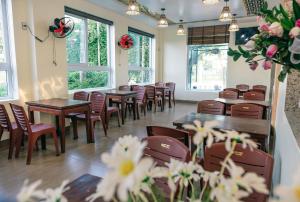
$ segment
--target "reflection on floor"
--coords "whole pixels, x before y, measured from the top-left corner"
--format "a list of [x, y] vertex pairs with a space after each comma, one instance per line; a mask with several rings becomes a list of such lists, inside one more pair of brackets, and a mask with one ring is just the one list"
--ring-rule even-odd
[[166, 107], [164, 112], [148, 112], [146, 116], [141, 115], [141, 119], [134, 122], [132, 117], [128, 117], [126, 123], [120, 129], [118, 126], [114, 116], [114, 120], [110, 122], [108, 133], [108, 137], [105, 137], [101, 126], [97, 124], [95, 134], [95, 144], [86, 144], [85, 127], [79, 127], [79, 140], [73, 140], [72, 133], [67, 136], [66, 141], [66, 153], [56, 157], [54, 151], [51, 139], [47, 140], [47, 150], [45, 151], [34, 152], [32, 158], [32, 162], [30, 166], [25, 166], [26, 156], [26, 147], [21, 151], [19, 159], [7, 160], [7, 156], [8, 152], [7, 148], [1, 147], [0, 150], [0, 194], [9, 197], [15, 197], [16, 194], [20, 189], [25, 179], [29, 179], [31, 182], [39, 179], [43, 180], [43, 187], [54, 187], [59, 186], [61, 182], [65, 179], [73, 180], [86, 173], [101, 176], [105, 173], [105, 168], [101, 162], [100, 155], [111, 148], [112, 144], [121, 136], [131, 134], [139, 137], [140, 138], [146, 137], [146, 131], [145, 126], [150, 125], [168, 126], [173, 127], [171, 122], [188, 113], [196, 110], [196, 105], [189, 103], [177, 103], [176, 107], [171, 109]]

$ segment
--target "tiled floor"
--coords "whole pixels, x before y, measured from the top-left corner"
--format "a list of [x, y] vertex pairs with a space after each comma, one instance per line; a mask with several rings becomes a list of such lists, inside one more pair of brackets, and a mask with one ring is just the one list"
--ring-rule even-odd
[[52, 144], [52, 139], [47, 140], [47, 151], [42, 151], [34, 152], [31, 165], [27, 166], [25, 165], [26, 155], [26, 147], [21, 151], [19, 159], [7, 160], [8, 149], [4, 147], [0, 148], [0, 194], [7, 197], [14, 197], [19, 190], [26, 178], [32, 181], [39, 179], [43, 180], [43, 187], [54, 187], [59, 185], [65, 179], [73, 180], [86, 173], [101, 176], [105, 173], [105, 168], [101, 162], [100, 155], [111, 148], [112, 144], [120, 137], [126, 135], [131, 134], [142, 138], [146, 136], [146, 131], [145, 126], [150, 125], [168, 126], [173, 127], [171, 122], [188, 113], [196, 110], [196, 105], [188, 103], [177, 103], [176, 108], [169, 109], [167, 106], [164, 112], [148, 112], [146, 116], [141, 115], [141, 120], [133, 121], [132, 117], [128, 117], [125, 124], [120, 129], [117, 125], [117, 123], [114, 116], [114, 120], [110, 122], [110, 126], [108, 132], [108, 137], [105, 137], [101, 126], [97, 124], [95, 132], [95, 144], [86, 144], [86, 139], [84, 127], [79, 127], [79, 139], [73, 141], [72, 134], [67, 136], [66, 145], [66, 153], [56, 157], [54, 152], [54, 148]]

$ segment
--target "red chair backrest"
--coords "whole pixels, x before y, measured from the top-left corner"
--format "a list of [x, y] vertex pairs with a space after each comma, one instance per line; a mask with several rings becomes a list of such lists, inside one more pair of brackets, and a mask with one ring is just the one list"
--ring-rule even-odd
[[198, 104], [197, 113], [201, 113], [217, 115], [224, 115], [225, 111], [225, 104], [212, 100], [203, 100], [205, 101], [200, 101]]
[[244, 90], [249, 90], [250, 86], [249, 88], [249, 85], [245, 84], [238, 84], [240, 85], [236, 85], [236, 89], [241, 90], [239, 89]]
[[136, 100], [140, 102], [144, 102], [145, 101], [146, 89], [144, 86], [134, 86], [132, 90], [137, 92], [137, 95]]
[[264, 101], [265, 99], [265, 94], [264, 94], [260, 92], [250, 91], [251, 92], [244, 93], [243, 98], [246, 100], [251, 100]]
[[121, 85], [123, 86], [119, 86], [119, 90], [128, 91], [132, 90], [130, 89], [132, 88], [128, 85]]
[[264, 110], [262, 106], [257, 105], [253, 104], [237, 104], [232, 106], [231, 107], [231, 116], [235, 117], [246, 118], [258, 119], [262, 119], [263, 114], [263, 110]]
[[4, 129], [10, 130], [12, 129], [11, 122], [8, 115], [7, 111], [4, 105], [2, 104], [0, 104], [0, 126]]
[[157, 126], [147, 126], [147, 133], [149, 137], [152, 136], [166, 136], [174, 138], [185, 144], [188, 148], [189, 146], [189, 132], [182, 130], [180, 130], [172, 128]]
[[233, 91], [221, 91], [223, 92], [219, 92], [219, 98], [230, 99], [238, 99], [238, 93]]
[[160, 81], [161, 82], [157, 82], [156, 81], [155, 86], [164, 87], [165, 85], [165, 83]]
[[24, 108], [21, 106], [20, 106], [10, 103], [11, 108], [15, 119], [18, 126], [23, 132], [26, 132], [31, 133], [31, 128], [29, 122], [29, 121], [25, 112]]
[[156, 95], [156, 90], [155, 86], [148, 85], [144, 87], [146, 88], [146, 94], [147, 98], [154, 98]]
[[102, 114], [104, 111], [105, 110], [106, 98], [105, 94], [104, 94], [100, 92], [95, 91], [91, 93], [91, 100], [90, 98], [91, 104], [91, 109], [93, 113], [95, 113]]
[[[247, 172], [253, 172], [262, 177], [265, 178], [267, 187], [270, 189], [271, 185], [273, 168], [273, 164], [274, 160], [273, 160], [272, 156], [258, 149], [254, 149], [252, 152], [249, 148], [243, 149], [242, 144], [237, 144], [234, 154], [231, 158], [235, 163], [237, 165], [243, 168]], [[208, 148], [205, 149], [204, 160], [204, 169], [211, 172], [216, 171], [220, 171], [221, 165], [220, 163], [223, 161], [228, 153], [225, 148], [225, 143], [217, 143]], [[264, 202], [268, 199], [266, 195], [257, 193], [253, 193], [253, 194], [243, 201], [250, 202]], [[224, 175], [229, 175], [226, 171]]]
[[224, 91], [233, 91], [238, 93], [239, 92], [238, 89], [234, 88], [225, 88]]
[[169, 87], [170, 91], [175, 92], [176, 83], [172, 82], [167, 82], [166, 85], [166, 87]]
[[88, 101], [89, 99], [89, 93], [84, 91], [77, 91], [79, 92], [75, 92], [73, 96], [74, 101], [75, 100]]
[[257, 90], [258, 89], [259, 90], [263, 90], [265, 93], [267, 90], [267, 86], [263, 85], [254, 85], [252, 88], [252, 89]]
[[178, 140], [174, 138], [166, 136], [151, 136], [146, 138], [143, 140], [147, 141], [147, 145], [144, 151], [144, 156], [148, 156], [154, 159], [158, 166], [166, 166], [166, 163], [170, 162], [171, 159], [175, 159], [180, 161], [187, 162], [191, 159], [190, 153], [188, 147]]

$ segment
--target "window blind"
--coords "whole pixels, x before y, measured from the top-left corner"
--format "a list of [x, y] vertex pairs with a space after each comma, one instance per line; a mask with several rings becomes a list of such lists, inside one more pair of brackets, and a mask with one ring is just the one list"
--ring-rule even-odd
[[87, 18], [93, 20], [109, 25], [113, 25], [113, 22], [109, 20], [93, 15], [92, 15], [88, 13], [77, 10], [69, 7], [65, 6], [65, 12], [68, 13], [79, 16], [85, 18]]
[[212, 44], [216, 44], [229, 43], [230, 34], [229, 29], [229, 25], [217, 25], [213, 26], [195, 27], [192, 27], [188, 28], [188, 45], [199, 45]]
[[141, 35], [146, 36], [152, 38], [156, 37], [155, 36], [154, 34], [151, 34], [140, 30], [132, 27], [128, 27], [128, 31], [131, 32]]

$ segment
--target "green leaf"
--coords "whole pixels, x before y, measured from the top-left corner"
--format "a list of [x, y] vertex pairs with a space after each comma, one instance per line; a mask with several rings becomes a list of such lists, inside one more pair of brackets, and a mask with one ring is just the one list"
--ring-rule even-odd
[[281, 82], [283, 82], [285, 79], [287, 75], [288, 74], [284, 71], [281, 71], [278, 77], [278, 80]]
[[300, 7], [296, 0], [293, 0], [293, 8], [296, 20], [299, 19], [300, 19]]
[[233, 59], [235, 62], [240, 59], [241, 55], [242, 54], [237, 54], [233, 56]]

